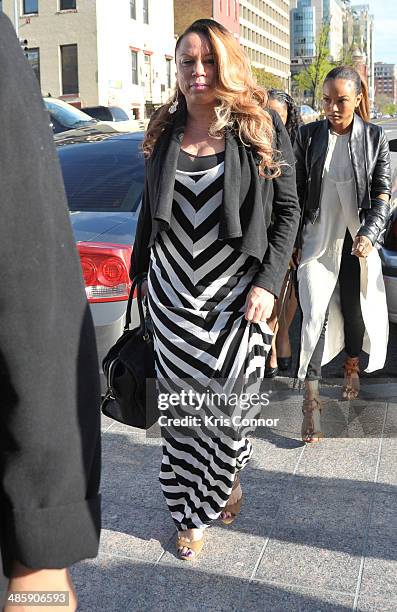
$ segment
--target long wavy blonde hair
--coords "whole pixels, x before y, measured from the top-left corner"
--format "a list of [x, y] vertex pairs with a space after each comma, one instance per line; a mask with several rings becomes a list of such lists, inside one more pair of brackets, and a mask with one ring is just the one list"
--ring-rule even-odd
[[[210, 43], [217, 68], [216, 97], [218, 101], [214, 109], [216, 117], [208, 132], [213, 136], [221, 136], [226, 128], [234, 129], [243, 144], [254, 148], [259, 160], [259, 173], [273, 179], [281, 174], [279, 155], [273, 147], [273, 127], [271, 115], [265, 110], [267, 99], [266, 90], [257, 84], [253, 78], [247, 57], [232, 34], [218, 22], [208, 19], [199, 19], [189, 26], [177, 40], [175, 54], [184, 36], [194, 33], [206, 36]], [[150, 156], [159, 137], [167, 127], [172, 125], [180, 113], [186, 111], [186, 99], [177, 85], [174, 95], [165, 105], [158, 110], [151, 121], [143, 142], [143, 150], [146, 158]], [[179, 106], [174, 114], [169, 114], [169, 108], [177, 97]]]

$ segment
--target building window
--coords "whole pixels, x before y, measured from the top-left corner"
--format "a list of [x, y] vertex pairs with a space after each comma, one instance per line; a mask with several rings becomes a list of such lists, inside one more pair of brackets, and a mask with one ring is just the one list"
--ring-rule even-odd
[[77, 44], [72, 44], [68, 45], [64, 45], [60, 47], [61, 51], [62, 88], [63, 95], [72, 94], [76, 94], [79, 92], [78, 75], [78, 59]]
[[149, 0], [143, 0], [143, 23], [148, 24], [149, 24]]
[[172, 76], [172, 71], [171, 73], [172, 65], [172, 60], [167, 58], [166, 61], [166, 65], [167, 83], [167, 88], [169, 88], [169, 90], [172, 86], [171, 80]]
[[23, 0], [23, 13], [26, 14], [38, 14], [38, 0]]
[[136, 0], [130, 0], [130, 18], [136, 20]]
[[132, 84], [138, 85], [138, 55], [136, 51], [131, 51], [131, 67], [132, 73], [131, 71], [132, 79]]
[[60, 0], [60, 11], [76, 9], [76, 0]]
[[26, 51], [26, 56], [37, 78], [39, 83], [40, 83], [40, 55], [39, 48], [31, 48]]

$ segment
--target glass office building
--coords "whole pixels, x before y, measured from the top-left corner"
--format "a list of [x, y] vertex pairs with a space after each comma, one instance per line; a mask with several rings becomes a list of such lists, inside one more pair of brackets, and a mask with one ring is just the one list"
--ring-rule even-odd
[[312, 57], [315, 53], [315, 27], [316, 23], [315, 18], [315, 7], [311, 6], [311, 0], [298, 0], [297, 7], [291, 10], [291, 21], [290, 25], [291, 31], [291, 57]]

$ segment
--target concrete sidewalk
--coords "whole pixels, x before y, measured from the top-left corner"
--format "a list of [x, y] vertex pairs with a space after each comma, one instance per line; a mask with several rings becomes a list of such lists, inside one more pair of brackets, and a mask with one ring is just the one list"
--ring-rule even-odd
[[290, 389], [290, 381], [284, 378], [271, 403], [274, 414], [285, 415], [278, 431], [256, 431], [253, 459], [241, 476], [245, 500], [239, 518], [229, 527], [218, 524], [207, 530], [205, 547], [195, 562], [183, 562], [175, 556], [175, 528], [166, 507], [158, 481], [161, 452], [160, 439], [146, 439], [145, 433], [123, 426], [103, 417], [103, 529], [99, 558], [76, 564], [72, 569], [82, 611], [228, 611], [359, 611], [395, 612], [397, 608], [397, 384], [379, 380], [363, 382], [361, 399], [351, 403], [339, 401], [341, 380], [323, 387], [325, 427], [346, 437], [325, 439], [319, 444], [305, 446], [299, 441], [301, 396]]

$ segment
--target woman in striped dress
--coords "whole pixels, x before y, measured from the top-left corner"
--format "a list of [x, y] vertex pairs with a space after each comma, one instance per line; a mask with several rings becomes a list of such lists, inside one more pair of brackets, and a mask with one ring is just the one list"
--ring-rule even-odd
[[[153, 324], [157, 374], [160, 390], [171, 389], [180, 393], [190, 387], [193, 379], [195, 389], [236, 390], [240, 380], [246, 385], [262, 378], [271, 336], [266, 320], [270, 315], [288, 265], [299, 221], [299, 207], [296, 193], [293, 155], [287, 134], [278, 116], [265, 111], [266, 94], [252, 79], [247, 59], [232, 35], [221, 25], [211, 20], [198, 20], [181, 35], [176, 44], [177, 85], [174, 98], [157, 112], [150, 124], [144, 142], [146, 161], [145, 188], [132, 256], [131, 277], [148, 272], [148, 303]], [[242, 494], [238, 476], [250, 458], [253, 448], [241, 428], [234, 424], [225, 428], [190, 428], [181, 435], [171, 427], [163, 430], [163, 456], [160, 474], [161, 487], [178, 532], [177, 548], [180, 558], [193, 559], [201, 550], [205, 528], [218, 518], [229, 524], [238, 512]], [[182, 400], [174, 412], [195, 415], [195, 405], [182, 406]], [[209, 402], [206, 407], [221, 415], [222, 408]]]

